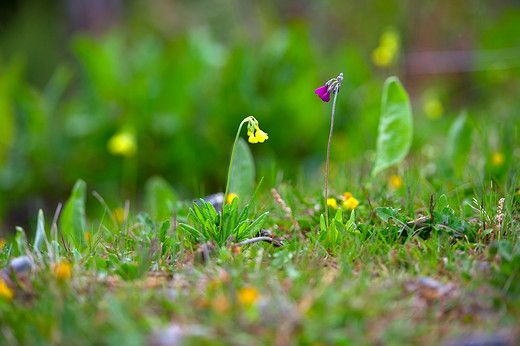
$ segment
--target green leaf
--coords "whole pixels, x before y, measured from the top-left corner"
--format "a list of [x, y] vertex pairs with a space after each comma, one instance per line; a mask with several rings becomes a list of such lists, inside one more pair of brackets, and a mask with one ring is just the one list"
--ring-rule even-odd
[[467, 121], [467, 112], [462, 112], [454, 122], [450, 128], [447, 140], [447, 148], [446, 153], [449, 160], [455, 169], [456, 173], [460, 175], [465, 167], [469, 153], [472, 141], [471, 140], [471, 128]]
[[79, 179], [74, 186], [71, 195], [65, 204], [60, 220], [60, 227], [65, 238], [73, 242], [78, 247], [83, 241], [86, 228], [85, 203], [86, 199], [86, 190], [87, 186], [84, 180]]
[[37, 225], [34, 244], [34, 249], [39, 252], [42, 248], [42, 244], [43, 240], [45, 237], [45, 230], [44, 215], [42, 210], [40, 209], [38, 213]]
[[169, 218], [175, 205], [179, 199], [177, 193], [166, 180], [159, 176], [152, 176], [146, 183], [144, 188], [146, 208], [155, 220], [162, 221]]
[[27, 244], [27, 237], [24, 230], [21, 227], [17, 226], [16, 229], [15, 241], [17, 245], [18, 251], [20, 255], [25, 255], [28, 253]]
[[375, 210], [379, 218], [381, 218], [386, 224], [392, 218], [397, 218], [400, 209], [396, 209], [387, 207], [379, 207], [375, 209]]
[[397, 77], [390, 77], [385, 81], [382, 100], [382, 111], [379, 125], [376, 150], [376, 160], [372, 173], [373, 177], [390, 166], [400, 163], [406, 156], [410, 148], [412, 140], [413, 124], [411, 107], [408, 95], [402, 86]]
[[230, 182], [229, 193], [236, 193], [239, 197], [239, 202], [242, 206], [246, 202], [253, 192], [255, 175], [255, 166], [252, 154], [248, 145], [242, 138], [240, 138], [235, 149], [235, 154], [230, 177]]

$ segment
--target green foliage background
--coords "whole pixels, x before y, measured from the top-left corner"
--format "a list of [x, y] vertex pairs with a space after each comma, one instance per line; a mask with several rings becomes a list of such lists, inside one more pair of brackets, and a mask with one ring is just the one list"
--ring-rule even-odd
[[[458, 3], [439, 1], [303, 1], [247, 3], [242, 1], [155, 2], [135, 1], [117, 3], [107, 16], [94, 16], [90, 23], [79, 21], [71, 6], [76, 2], [28, 1], [2, 7], [0, 37], [0, 232], [12, 231], [15, 224], [27, 224], [40, 207], [50, 216], [59, 202], [64, 202], [78, 177], [103, 196], [112, 207], [123, 206], [125, 199], [140, 196], [149, 177], [160, 175], [178, 190], [181, 198], [189, 199], [224, 189], [230, 150], [238, 123], [247, 115], [254, 115], [270, 138], [265, 144], [252, 146], [258, 177], [265, 176], [264, 187], [272, 186], [280, 169], [286, 178], [307, 181], [317, 177], [324, 161], [331, 105], [321, 102], [312, 91], [342, 71], [345, 77], [338, 102], [331, 158], [336, 164], [343, 162], [366, 169], [367, 180], [373, 164], [383, 82], [388, 76], [397, 75], [412, 98], [414, 137], [410, 155], [416, 158], [433, 185], [445, 185], [448, 175], [438, 174], [456, 172], [458, 177], [469, 174], [505, 180], [520, 158], [518, 128], [520, 69], [520, 7], [511, 1]], [[386, 67], [375, 66], [370, 57], [387, 27], [392, 27], [400, 34], [400, 53], [395, 61]], [[115, 157], [107, 151], [107, 141], [121, 130], [136, 134], [138, 151], [133, 157]], [[432, 101], [442, 105], [439, 118], [428, 117], [428, 106]], [[501, 152], [506, 160], [498, 166], [492, 163], [495, 152]], [[464, 123], [453, 124], [463, 110], [467, 116]], [[407, 163], [395, 169], [403, 173]]]

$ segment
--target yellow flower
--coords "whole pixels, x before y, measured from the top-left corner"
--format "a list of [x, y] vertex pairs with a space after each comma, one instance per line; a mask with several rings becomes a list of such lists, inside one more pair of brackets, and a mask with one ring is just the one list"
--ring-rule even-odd
[[359, 201], [355, 198], [353, 197], [351, 193], [347, 192], [343, 195], [345, 196], [345, 200], [342, 203], [342, 208], [346, 210], [352, 210], [356, 208], [359, 204]]
[[234, 199], [236, 198], [238, 202], [238, 198], [239, 198], [237, 194], [233, 193], [229, 193], [226, 198], [226, 202], [227, 204], [231, 204]]
[[251, 287], [247, 287], [240, 289], [238, 293], [238, 300], [243, 304], [249, 306], [255, 303], [259, 297], [260, 296], [259, 292], [255, 289]]
[[436, 98], [430, 98], [424, 103], [423, 110], [424, 112], [427, 117], [434, 120], [439, 118], [443, 116], [444, 110], [442, 103]]
[[392, 177], [391, 175], [389, 182], [390, 186], [396, 189], [400, 189], [403, 185], [403, 181], [401, 177], [397, 175], [393, 175]]
[[85, 232], [84, 237], [85, 235], [85, 240], [89, 243], [91, 242], [92, 236], [90, 232]]
[[262, 143], [266, 140], [268, 139], [268, 134], [263, 131], [258, 127], [258, 123], [255, 119], [251, 117], [250, 121], [249, 119], [248, 129], [247, 133], [249, 137], [248, 140], [251, 143]]
[[118, 155], [130, 157], [134, 155], [137, 151], [137, 145], [136, 140], [134, 135], [128, 132], [119, 132], [110, 138], [107, 144], [108, 151], [113, 155]]
[[59, 263], [54, 266], [54, 276], [60, 281], [64, 281], [71, 278], [72, 274], [72, 271], [70, 263], [64, 261]]
[[327, 206], [331, 206], [333, 209], [337, 209], [338, 208], [336, 199], [334, 198], [328, 198], [327, 201]]
[[7, 240], [3, 238], [0, 238], [0, 249], [4, 247], [5, 244], [7, 244]]
[[495, 166], [501, 166], [504, 164], [505, 160], [505, 159], [504, 155], [500, 152], [494, 152], [492, 156], [492, 165]]
[[0, 296], [6, 298], [4, 299], [10, 300], [14, 297], [14, 293], [12, 289], [11, 290], [1, 278], [0, 280]]
[[259, 128], [256, 132], [255, 137], [259, 143], [263, 143], [264, 141], [268, 139], [268, 134], [261, 130]]
[[252, 136], [249, 136], [248, 140], [249, 142], [255, 144], [253, 143], [258, 143], [258, 138], [257, 140], [256, 136], [250, 135]]

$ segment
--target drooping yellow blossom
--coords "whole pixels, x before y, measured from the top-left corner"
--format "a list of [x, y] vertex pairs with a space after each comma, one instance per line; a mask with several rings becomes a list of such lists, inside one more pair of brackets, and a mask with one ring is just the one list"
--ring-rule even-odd
[[261, 294], [254, 288], [250, 287], [247, 287], [240, 289], [238, 293], [238, 301], [244, 305], [249, 306], [255, 303]]
[[72, 269], [70, 263], [62, 261], [54, 266], [54, 271], [53, 269], [54, 275], [58, 281], [64, 281], [70, 279], [72, 275]]
[[338, 207], [337, 202], [335, 198], [328, 198], [327, 201], [327, 206], [329, 206], [333, 208], [333, 209], [337, 209]]
[[2, 297], [8, 300], [10, 300], [14, 297], [14, 293], [12, 289], [11, 290], [1, 278], [0, 280], [0, 297]]
[[130, 157], [134, 155], [137, 151], [137, 145], [136, 140], [134, 135], [128, 132], [119, 132], [110, 138], [107, 144], [108, 151], [113, 155], [117, 155]]
[[396, 189], [400, 189], [404, 184], [402, 179], [401, 177], [397, 175], [392, 175], [389, 180], [389, 184], [392, 188]]
[[230, 205], [235, 198], [236, 198], [238, 202], [238, 195], [235, 193], [229, 193], [226, 197], [226, 203]]
[[492, 165], [495, 166], [501, 166], [504, 164], [505, 160], [505, 156], [500, 152], [494, 152], [492, 156]]
[[423, 110], [426, 116], [430, 119], [435, 120], [441, 118], [444, 112], [444, 109], [442, 103], [438, 100], [440, 99], [434, 98], [433, 97], [426, 100], [423, 106]]
[[261, 130], [258, 125], [258, 121], [253, 117], [249, 117], [244, 120], [248, 122], [247, 132], [248, 138], [249, 136], [248, 141], [251, 143], [262, 143], [266, 140], [268, 139], [268, 134]]
[[342, 208], [346, 210], [352, 210], [356, 208], [359, 204], [359, 202], [356, 198], [352, 197], [350, 197], [342, 202]]

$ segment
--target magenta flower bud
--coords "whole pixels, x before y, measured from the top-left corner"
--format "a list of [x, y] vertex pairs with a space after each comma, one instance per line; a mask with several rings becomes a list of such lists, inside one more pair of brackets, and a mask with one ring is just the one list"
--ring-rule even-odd
[[324, 102], [328, 102], [330, 101], [330, 97], [329, 86], [327, 85], [323, 85], [325, 86], [320, 87], [315, 90], [315, 92]]

